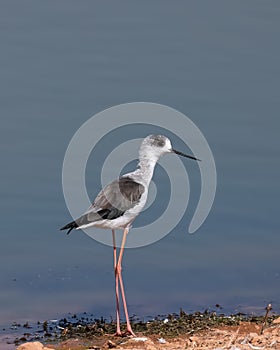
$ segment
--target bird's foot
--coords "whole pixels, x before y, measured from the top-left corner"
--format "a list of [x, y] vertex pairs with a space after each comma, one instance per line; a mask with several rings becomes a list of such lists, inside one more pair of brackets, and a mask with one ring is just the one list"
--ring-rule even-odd
[[114, 333], [114, 336], [125, 337], [129, 336], [136, 337], [135, 333], [133, 332], [131, 328], [126, 328], [128, 329], [124, 332], [118, 331], [115, 332], [117, 333]]
[[113, 336], [117, 336], [122, 337], [124, 336], [123, 332], [119, 331], [116, 331], [113, 335]]
[[127, 327], [127, 329], [125, 333], [125, 335], [130, 335], [134, 337], [136, 337], [136, 336], [131, 327]]

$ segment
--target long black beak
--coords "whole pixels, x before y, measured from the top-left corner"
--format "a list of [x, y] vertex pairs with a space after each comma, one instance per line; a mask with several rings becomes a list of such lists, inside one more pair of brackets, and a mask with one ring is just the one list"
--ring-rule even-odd
[[178, 155], [183, 156], [187, 158], [189, 158], [197, 161], [201, 161], [201, 160], [192, 156], [188, 155], [185, 154], [181, 152], [174, 149], [172, 149], [172, 152]]

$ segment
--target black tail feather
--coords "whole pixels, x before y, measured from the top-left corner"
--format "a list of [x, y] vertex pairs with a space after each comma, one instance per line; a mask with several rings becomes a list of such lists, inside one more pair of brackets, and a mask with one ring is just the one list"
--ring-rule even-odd
[[67, 230], [68, 228], [67, 236], [73, 229], [78, 227], [78, 224], [74, 221], [66, 225], [59, 229], [62, 230]]

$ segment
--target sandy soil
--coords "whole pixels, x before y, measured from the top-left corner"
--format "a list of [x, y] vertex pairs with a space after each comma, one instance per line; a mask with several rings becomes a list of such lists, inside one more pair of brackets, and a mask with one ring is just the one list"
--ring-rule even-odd
[[74, 337], [58, 343], [51, 343], [42, 345], [41, 343], [26, 343], [19, 346], [17, 350], [45, 350], [49, 349], [62, 350], [78, 350], [93, 349], [97, 350], [112, 349], [120, 350], [125, 349], [149, 350], [198, 349], [217, 349], [215, 350], [226, 349], [234, 350], [243, 349], [280, 349], [280, 317], [278, 317], [272, 323], [265, 327], [261, 335], [262, 325], [251, 322], [242, 321], [237, 325], [213, 327], [196, 333], [193, 335], [182, 335], [165, 338], [158, 335], [144, 335], [137, 332], [137, 338], [131, 338], [127, 337], [121, 338], [110, 335], [97, 336], [91, 339]]

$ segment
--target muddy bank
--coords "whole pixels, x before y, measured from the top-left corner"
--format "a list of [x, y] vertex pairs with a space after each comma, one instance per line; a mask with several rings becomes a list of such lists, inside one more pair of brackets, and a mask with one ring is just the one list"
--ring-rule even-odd
[[[79, 319], [74, 316], [70, 319], [59, 320], [55, 326], [44, 323], [44, 332], [40, 338], [31, 333], [15, 340], [19, 350], [40, 350], [44, 347], [57, 350], [69, 349], [73, 350], [96, 349], [145, 349], [149, 350], [162, 349], [236, 349], [280, 349], [280, 317], [276, 315], [265, 318], [264, 316], [254, 317], [240, 314], [234, 315], [218, 315], [214, 312], [187, 314], [181, 311], [179, 315], [174, 314], [161, 318], [157, 318], [146, 322], [133, 320], [133, 328], [137, 336], [136, 338], [114, 336], [115, 328], [114, 322], [107, 322], [103, 319], [96, 320], [89, 322], [86, 317]], [[40, 341], [36, 345], [34, 341]], [[124, 331], [125, 325], [122, 325]]]

